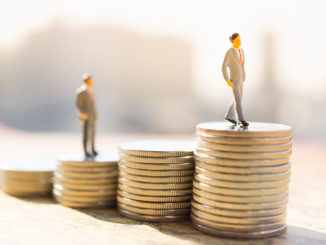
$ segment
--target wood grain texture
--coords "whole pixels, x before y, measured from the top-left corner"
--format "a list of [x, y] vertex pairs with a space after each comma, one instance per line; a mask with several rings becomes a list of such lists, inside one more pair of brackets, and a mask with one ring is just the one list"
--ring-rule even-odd
[[[300, 142], [294, 140], [292, 163], [292, 172], [288, 210], [288, 230], [286, 234], [273, 238], [258, 240], [241, 240], [220, 238], [204, 234], [194, 229], [189, 220], [177, 223], [166, 223], [158, 224], [134, 221], [120, 216], [115, 209], [94, 209], [80, 210], [68, 208], [55, 203], [51, 196], [39, 198], [16, 198], [0, 192], [0, 244], [83, 244], [94, 244], [98, 245], [105, 244], [199, 244], [224, 244], [228, 245], [249, 244], [257, 245], [266, 244], [326, 244], [326, 151], [326, 142]], [[56, 152], [65, 151], [79, 147], [80, 139], [78, 134], [30, 134], [13, 131], [4, 133], [0, 145], [1, 153], [0, 160], [19, 155], [27, 155], [31, 156], [37, 152], [41, 156], [53, 156]], [[121, 141], [141, 138], [152, 138], [158, 136], [130, 135], [100, 135], [98, 145], [103, 149], [114, 149]], [[189, 139], [194, 139], [195, 136], [181, 136], [178, 138]]]

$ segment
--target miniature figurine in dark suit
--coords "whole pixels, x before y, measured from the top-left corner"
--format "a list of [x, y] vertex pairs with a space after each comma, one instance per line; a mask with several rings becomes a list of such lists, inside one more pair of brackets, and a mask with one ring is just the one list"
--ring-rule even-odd
[[[240, 49], [241, 43], [240, 35], [238, 33], [234, 33], [230, 38], [230, 40], [233, 45], [227, 52], [224, 59], [222, 69], [223, 74], [224, 78], [227, 83], [233, 90], [234, 99], [226, 115], [225, 120], [229, 121], [236, 126], [238, 122], [244, 126], [248, 126], [250, 123], [246, 122], [243, 113], [242, 104], [243, 84], [245, 80], [246, 75], [244, 67], [245, 59], [243, 51], [241, 47]], [[227, 72], [229, 68], [229, 73]]]
[[[97, 119], [97, 115], [95, 105], [95, 99], [93, 91], [92, 92], [93, 81], [90, 75], [84, 74], [82, 78], [84, 83], [81, 87], [77, 89], [76, 106], [79, 118], [81, 120], [83, 128], [83, 145], [85, 156], [88, 157], [96, 156], [98, 154], [95, 148], [94, 142], [95, 140], [95, 123]], [[91, 148], [89, 152], [89, 147]]]

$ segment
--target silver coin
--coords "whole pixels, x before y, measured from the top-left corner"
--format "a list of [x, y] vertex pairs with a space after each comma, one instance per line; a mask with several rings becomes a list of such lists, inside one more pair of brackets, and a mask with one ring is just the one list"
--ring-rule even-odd
[[121, 171], [125, 173], [134, 175], [152, 177], [170, 177], [187, 176], [191, 175], [195, 172], [194, 171], [193, 169], [187, 170], [145, 170], [132, 168], [122, 165], [124, 164], [120, 162], [118, 165], [119, 165], [120, 172]]
[[128, 186], [123, 184], [119, 184], [118, 188], [124, 191], [138, 195], [151, 196], [163, 197], [168, 196], [176, 197], [177, 196], [181, 196], [192, 195], [192, 190], [191, 188], [185, 189], [166, 190], [150, 189], [137, 188]]
[[202, 190], [215, 194], [227, 195], [243, 197], [256, 197], [268, 195], [278, 195], [288, 191], [289, 187], [289, 185], [288, 184], [280, 187], [272, 188], [248, 189], [231, 188], [227, 187], [222, 187], [214, 186], [207, 184], [199, 182], [196, 180], [194, 180], [193, 185], [196, 189]]
[[287, 198], [288, 198], [288, 191], [285, 192], [277, 195], [273, 195], [255, 196], [237, 196], [221, 194], [216, 194], [202, 190], [198, 189], [195, 186], [193, 189], [194, 194], [195, 194], [201, 197], [207, 198], [213, 200], [222, 202], [243, 203], [257, 203], [274, 202], [283, 200]]
[[242, 152], [240, 153], [249, 152], [254, 152], [252, 153], [259, 152], [265, 153], [268, 152], [274, 152], [287, 151], [291, 149], [292, 147], [292, 143], [281, 144], [275, 145], [239, 145], [233, 144], [235, 145], [227, 144], [223, 144], [211, 143], [203, 141], [197, 141], [197, 146], [200, 148], [219, 151], [234, 152]]
[[135, 162], [131, 162], [123, 160], [120, 160], [119, 163], [124, 165], [126, 167], [135, 169], [146, 170], [150, 170], [154, 171], [158, 170], [171, 171], [178, 171], [193, 170], [195, 165], [195, 164], [192, 158], [190, 162], [181, 163], [161, 164], [139, 163]]
[[200, 161], [196, 161], [196, 166], [200, 167], [199, 168], [211, 171], [234, 174], [244, 174], [242, 175], [249, 174], [268, 174], [285, 172], [290, 170], [291, 168], [291, 163], [288, 163], [276, 166], [250, 167], [252, 166], [244, 167], [230, 167], [216, 164], [206, 163]]
[[171, 140], [151, 139], [146, 140], [141, 140], [126, 142], [119, 146], [119, 150], [124, 153], [130, 155], [148, 157], [172, 157], [189, 156], [193, 155], [193, 152], [195, 148], [195, 142], [191, 141], [179, 140]]
[[206, 177], [212, 178], [220, 180], [239, 182], [261, 182], [274, 181], [283, 180], [289, 178], [291, 175], [291, 171], [289, 170], [285, 172], [280, 173], [264, 174], [236, 174], [217, 172], [203, 169], [197, 166], [196, 165], [195, 172], [196, 174], [202, 175]]
[[136, 220], [152, 222], [176, 222], [185, 220], [189, 219], [189, 215], [179, 215], [161, 216], [156, 216], [140, 214], [129, 212], [129, 211], [118, 208], [118, 212], [122, 215], [128, 218]]
[[263, 210], [236, 210], [221, 208], [216, 208], [209, 206], [201, 204], [193, 200], [192, 203], [192, 207], [196, 208], [198, 210], [212, 214], [217, 215], [228, 217], [236, 217], [240, 218], [251, 217], [260, 217], [273, 216], [278, 215], [283, 213], [287, 210], [286, 206], [280, 208]]
[[132, 162], [144, 163], [155, 164], [172, 164], [185, 163], [194, 162], [194, 160], [193, 156], [189, 156], [173, 157], [160, 157], [162, 158], [156, 157], [147, 157], [135, 156], [124, 154], [120, 154], [120, 159], [125, 161]]
[[205, 122], [197, 125], [197, 132], [200, 132], [206, 134], [220, 136], [225, 136], [248, 137], [284, 137], [291, 136], [292, 132], [292, 128], [289, 126], [281, 124], [268, 123], [254, 122], [250, 122], [249, 126], [245, 128], [234, 126], [227, 122]]
[[277, 152], [244, 152], [246, 153], [238, 152], [231, 152], [212, 150], [197, 147], [196, 151], [200, 153], [205, 154], [209, 156], [218, 158], [235, 159], [240, 159], [242, 160], [247, 159], [251, 160], [260, 159], [280, 159], [285, 158], [290, 156], [292, 152], [292, 150], [283, 151]]
[[242, 233], [236, 232], [232, 232], [221, 230], [219, 230], [207, 227], [195, 222], [193, 222], [193, 226], [197, 229], [205, 233], [207, 233], [212, 235], [223, 236], [223, 237], [240, 238], [251, 239], [266, 238], [280, 235], [286, 232], [286, 225], [276, 229], [269, 230], [257, 232], [248, 232]]
[[251, 225], [245, 224], [228, 224], [224, 223], [214, 222], [204, 219], [201, 218], [191, 213], [191, 217], [192, 221], [210, 228], [220, 230], [235, 232], [240, 233], [254, 232], [267, 231], [275, 229], [282, 227], [286, 224], [286, 220], [282, 220], [277, 222], [265, 224], [255, 224]]
[[200, 140], [212, 143], [222, 144], [233, 145], [249, 145], [247, 146], [256, 145], [269, 145], [286, 144], [291, 143], [292, 140], [292, 136], [280, 137], [256, 137], [258, 138], [252, 137], [244, 137], [222, 136], [217, 136], [205, 134], [198, 132], [197, 132], [196, 136], [197, 140]]
[[206, 177], [206, 176], [195, 173], [194, 175], [196, 180], [201, 183], [212, 185], [216, 187], [234, 188], [239, 189], [260, 189], [273, 188], [277, 188], [282, 187], [289, 184], [290, 180], [289, 178], [287, 179], [280, 180], [276, 181], [256, 182], [241, 182], [227, 181]]
[[236, 210], [261, 210], [272, 209], [281, 208], [286, 206], [288, 202], [287, 198], [283, 200], [275, 202], [263, 203], [241, 203], [221, 202], [201, 197], [195, 194], [193, 196], [193, 200], [201, 204], [217, 208], [222, 208]]
[[229, 159], [225, 158], [213, 157], [203, 153], [195, 152], [195, 157], [196, 161], [200, 161], [204, 163], [217, 164], [222, 166], [239, 167], [245, 167], [272, 166], [276, 166], [288, 163], [289, 161], [289, 157], [287, 157], [276, 159]]

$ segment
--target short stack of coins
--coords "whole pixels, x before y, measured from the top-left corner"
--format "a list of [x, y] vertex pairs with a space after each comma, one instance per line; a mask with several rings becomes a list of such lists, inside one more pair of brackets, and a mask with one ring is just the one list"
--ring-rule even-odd
[[109, 207], [115, 206], [116, 202], [116, 196], [118, 173], [118, 169], [117, 165], [118, 161], [118, 152], [104, 152], [93, 158], [85, 158], [82, 153], [77, 153], [63, 154], [58, 157], [58, 161], [54, 176], [54, 181], [53, 194], [56, 200], [62, 205], [75, 208]]
[[3, 162], [1, 168], [1, 187], [4, 192], [11, 195], [20, 197], [27, 196], [33, 196], [46, 195], [51, 194], [52, 190], [52, 181], [53, 173], [55, 166], [55, 159], [26, 158], [21, 159], [14, 159], [8, 160]]
[[193, 154], [195, 147], [195, 142], [191, 141], [169, 140], [141, 140], [123, 143], [119, 148], [120, 153], [119, 170], [119, 182], [117, 199], [118, 209], [120, 214], [126, 217], [137, 220], [155, 222], [174, 222], [182, 220], [189, 219], [192, 193], [192, 185], [194, 169], [194, 159]]
[[292, 150], [292, 128], [283, 124], [261, 123], [250, 122], [249, 127], [244, 128], [225, 122], [198, 123], [196, 132], [197, 140], [197, 147], [195, 153], [196, 165], [195, 170], [191, 218], [195, 227], [203, 232], [220, 236], [243, 238], [261, 238], [279, 235], [286, 231], [286, 212], [291, 169], [291, 165], [289, 160]]

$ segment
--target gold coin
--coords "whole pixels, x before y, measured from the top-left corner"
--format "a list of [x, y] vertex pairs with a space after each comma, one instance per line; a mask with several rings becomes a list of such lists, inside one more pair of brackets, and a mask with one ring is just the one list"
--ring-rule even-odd
[[120, 154], [120, 159], [125, 161], [142, 163], [159, 164], [170, 164], [185, 163], [194, 162], [194, 157], [192, 156], [172, 157], [159, 158], [147, 157], [134, 156], [125, 154]]
[[150, 202], [138, 201], [126, 198], [119, 195], [117, 195], [117, 198], [118, 202], [131, 206], [136, 207], [154, 209], [174, 209], [185, 208], [189, 208], [191, 204], [190, 203], [189, 201], [183, 202], [160, 203]]
[[34, 172], [28, 171], [24, 172], [20, 171], [12, 171], [2, 170], [1, 173], [1, 178], [5, 179], [9, 179], [26, 180], [26, 181], [31, 180], [37, 180], [48, 179], [52, 178], [53, 174], [53, 172]]
[[165, 196], [161, 197], [155, 196], [150, 196], [135, 194], [130, 193], [120, 190], [117, 191], [118, 195], [119, 195], [126, 198], [139, 201], [152, 202], [177, 202], [190, 201], [191, 199], [191, 195], [183, 196]]
[[289, 157], [282, 158], [278, 159], [251, 159], [253, 160], [247, 159], [230, 159], [214, 157], [208, 156], [207, 154], [203, 154], [198, 152], [195, 152], [195, 157], [196, 161], [200, 161], [204, 163], [216, 164], [224, 166], [240, 167], [271, 166], [276, 166], [288, 163], [289, 161]]
[[115, 200], [111, 201], [112, 200], [108, 201], [90, 202], [83, 202], [73, 201], [69, 201], [64, 198], [56, 196], [54, 196], [55, 200], [62, 205], [67, 207], [76, 208], [96, 208], [113, 207], [116, 205], [116, 201]]
[[208, 155], [209, 156], [220, 158], [235, 159], [240, 159], [242, 160], [247, 159], [251, 160], [260, 159], [280, 159], [285, 158], [290, 156], [292, 152], [292, 150], [277, 152], [248, 152], [244, 153], [238, 152], [234, 152], [218, 151], [201, 148], [197, 147], [197, 152]]
[[70, 189], [89, 191], [96, 191], [110, 189], [117, 189], [117, 180], [114, 181], [116, 182], [107, 183], [103, 183], [85, 184], [75, 183], [65, 182], [65, 180], [55, 179], [54, 180], [54, 184], [56, 184], [60, 185], [65, 188]]
[[113, 178], [103, 178], [95, 179], [97, 178], [87, 179], [81, 178], [69, 177], [62, 175], [61, 174], [56, 172], [54, 175], [55, 179], [59, 179], [67, 183], [75, 184], [86, 185], [105, 184], [112, 183], [116, 182], [118, 176], [116, 176]]
[[57, 159], [60, 163], [66, 166], [75, 167], [102, 167], [117, 166], [117, 163], [119, 159], [118, 153], [117, 151], [113, 151], [101, 152], [96, 157], [92, 158], [85, 158], [85, 154], [81, 151], [78, 151], [74, 152], [64, 153], [58, 156]]
[[194, 180], [193, 184], [195, 188], [206, 191], [212, 193], [224, 195], [226, 195], [250, 197], [270, 195], [278, 195], [288, 191], [289, 186], [287, 185], [282, 186], [277, 188], [269, 188], [263, 189], [265, 188], [259, 189], [237, 189], [225, 187], [218, 187], [207, 184], [201, 183], [196, 180]]
[[85, 202], [98, 202], [113, 201], [116, 199], [116, 195], [104, 196], [79, 196], [65, 195], [61, 192], [56, 189], [53, 190], [53, 195], [56, 197], [62, 198], [66, 200], [66, 201]]
[[288, 192], [285, 192], [281, 194], [275, 195], [254, 196], [237, 196], [216, 194], [198, 189], [194, 186], [193, 191], [194, 193], [201, 197], [207, 198], [212, 200], [224, 202], [241, 203], [257, 203], [274, 202], [283, 200], [287, 198], [288, 198]]
[[232, 145], [212, 143], [210, 143], [203, 141], [197, 141], [198, 148], [202, 148], [216, 151], [235, 152], [239, 152], [243, 153], [248, 152], [254, 152], [252, 153], [259, 152], [265, 152], [263, 153], [270, 152], [274, 152], [287, 151], [291, 149], [292, 148], [292, 144], [291, 143], [275, 145], [235, 145], [237, 144]]
[[81, 166], [68, 166], [65, 164], [59, 163], [58, 162], [57, 167], [63, 171], [72, 172], [91, 173], [100, 173], [98, 172], [104, 173], [108, 173], [113, 172], [118, 170], [118, 167], [116, 163], [116, 165], [107, 167], [108, 166], [103, 167]]
[[195, 165], [194, 162], [195, 161], [190, 162], [173, 164], [158, 164], [140, 163], [132, 162], [121, 160], [120, 159], [119, 163], [124, 165], [125, 167], [129, 168], [145, 170], [152, 170], [157, 171], [155, 170], [176, 171], [180, 171], [193, 170]]
[[119, 172], [119, 176], [130, 180], [142, 182], [147, 183], [183, 183], [192, 182], [193, 178], [193, 175], [189, 176], [185, 176], [169, 177], [154, 177], [140, 176], [128, 174], [121, 171]]
[[195, 142], [191, 141], [179, 140], [169, 140], [150, 139], [146, 140], [141, 140], [125, 142], [119, 146], [119, 149], [122, 153], [130, 155], [146, 157], [175, 157], [188, 156], [192, 156], [195, 148]]
[[161, 216], [180, 215], [189, 215], [190, 213], [190, 208], [180, 209], [165, 209], [167, 210], [161, 209], [154, 209], [142, 208], [134, 207], [127, 205], [118, 202], [118, 208], [131, 212], [141, 214], [148, 215]]
[[125, 178], [119, 177], [119, 183], [122, 184], [132, 187], [138, 188], [149, 189], [168, 190], [172, 190], [187, 189], [192, 188], [192, 183], [150, 183], [134, 181], [130, 180]]
[[195, 215], [203, 219], [209, 220], [209, 221], [222, 223], [233, 224], [257, 224], [272, 223], [280, 221], [285, 219], [286, 217], [286, 213], [284, 213], [277, 215], [272, 216], [254, 217], [246, 217], [242, 218], [234, 217], [229, 217], [211, 214], [206, 212], [201, 211], [193, 207], [192, 206], [191, 212]]
[[196, 166], [195, 171], [198, 175], [202, 175], [206, 177], [222, 180], [238, 182], [263, 182], [272, 181], [283, 180], [289, 178], [291, 174], [291, 171], [289, 170], [285, 172], [281, 173], [263, 174], [234, 174], [217, 172], [203, 169]]
[[205, 122], [197, 125], [196, 129], [198, 133], [202, 133], [217, 136], [223, 136], [246, 137], [287, 137], [292, 135], [292, 128], [289, 126], [281, 124], [267, 123], [254, 122], [250, 122], [249, 126], [245, 128], [240, 127], [231, 125], [227, 122]]
[[183, 215], [159, 216], [155, 216], [140, 214], [130, 212], [119, 208], [118, 211], [120, 214], [128, 218], [136, 220], [152, 222], [176, 222], [185, 220], [189, 219], [189, 215]]
[[291, 143], [292, 139], [292, 136], [282, 137], [257, 137], [259, 138], [252, 137], [248, 137], [218, 136], [210, 135], [197, 132], [196, 136], [197, 140], [205, 141], [207, 142], [220, 144], [237, 145], [271, 145], [284, 144]]
[[194, 194], [193, 196], [193, 200], [194, 200], [201, 204], [217, 208], [221, 208], [239, 210], [255, 210], [272, 209], [281, 208], [287, 205], [288, 201], [288, 199], [287, 198], [281, 201], [266, 203], [234, 203], [220, 202], [201, 197]]
[[196, 166], [200, 167], [199, 168], [211, 171], [234, 174], [268, 174], [285, 172], [290, 170], [291, 168], [291, 163], [283, 164], [278, 166], [264, 167], [249, 167], [251, 166], [245, 167], [230, 167], [214, 164], [206, 163], [198, 161], [196, 161]]
[[17, 190], [42, 190], [51, 189], [52, 187], [52, 183], [51, 181], [43, 182], [28, 182], [10, 181], [3, 181], [2, 184], [2, 189], [6, 188], [10, 189], [9, 188]]
[[119, 163], [119, 167], [120, 171], [121, 171], [128, 174], [142, 176], [149, 176], [156, 177], [154, 176], [161, 177], [169, 177], [186, 176], [193, 175], [194, 171], [195, 170], [180, 170], [176, 171], [164, 170], [144, 170], [127, 167], [125, 166], [121, 163]]
[[276, 229], [282, 227], [286, 224], [286, 220], [285, 219], [280, 221], [271, 223], [255, 224], [229, 224], [217, 222], [213, 222], [205, 219], [203, 219], [191, 213], [191, 217], [192, 221], [203, 225], [210, 228], [220, 230], [235, 232], [242, 233], [252, 232], [267, 231], [274, 229]]
[[56, 175], [60, 174], [62, 176], [70, 178], [85, 179], [85, 180], [90, 179], [103, 179], [116, 178], [118, 175], [118, 171], [106, 172], [89, 173], [81, 172], [73, 172], [65, 171], [59, 168], [57, 168], [56, 171]]
[[196, 208], [198, 210], [209, 213], [211, 214], [224, 216], [229, 217], [237, 217], [241, 218], [250, 217], [261, 217], [278, 215], [282, 213], [286, 212], [287, 209], [286, 206], [280, 208], [265, 210], [250, 210], [246, 211], [242, 210], [238, 211], [239, 210], [232, 210], [221, 208], [216, 208], [201, 204], [195, 201], [192, 201], [192, 207]]
[[208, 234], [220, 236], [234, 238], [253, 239], [266, 238], [276, 236], [278, 236], [286, 232], [286, 225], [276, 229], [260, 231], [258, 232], [246, 232], [240, 233], [236, 231], [235, 232], [220, 230], [215, 229], [207, 227], [196, 222], [193, 222], [193, 226], [197, 229], [203, 232]]
[[199, 182], [217, 187], [235, 188], [240, 189], [256, 189], [275, 188], [282, 187], [289, 184], [290, 180], [290, 178], [277, 181], [256, 182], [237, 182], [220, 180], [203, 176], [196, 173], [195, 174], [195, 179]]
[[68, 196], [88, 196], [92, 197], [103, 196], [109, 196], [116, 195], [117, 191], [117, 189], [116, 188], [106, 189], [101, 189], [93, 191], [85, 190], [72, 189], [66, 188], [61, 185], [55, 184], [54, 187], [54, 189], [60, 191], [63, 195]]
[[49, 185], [38, 186], [40, 187], [34, 188], [19, 187], [3, 186], [1, 187], [2, 191], [10, 195], [20, 197], [27, 196], [46, 195], [50, 194], [52, 191], [52, 184], [47, 184]]
[[192, 190], [191, 188], [185, 189], [168, 190], [148, 189], [136, 188], [121, 184], [119, 184], [118, 188], [124, 191], [138, 195], [153, 196], [159, 197], [172, 196], [176, 197], [177, 196], [181, 196], [192, 195]]

